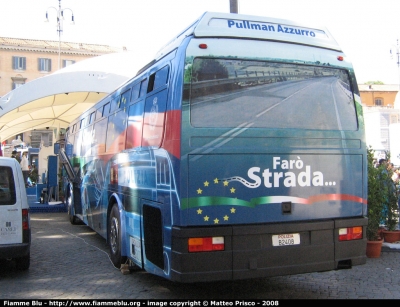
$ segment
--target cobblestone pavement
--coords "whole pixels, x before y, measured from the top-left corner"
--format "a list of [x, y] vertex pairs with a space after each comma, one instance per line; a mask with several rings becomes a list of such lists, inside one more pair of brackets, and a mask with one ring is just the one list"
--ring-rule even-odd
[[84, 225], [71, 225], [66, 213], [33, 213], [31, 217], [32, 233], [31, 266], [27, 272], [17, 271], [13, 262], [5, 261], [0, 262], [0, 299], [400, 299], [400, 252], [386, 248], [379, 259], [367, 259], [367, 264], [344, 270], [242, 281], [187, 284], [174, 283], [143, 271], [139, 271], [124, 275], [112, 265], [109, 259], [105, 240]]

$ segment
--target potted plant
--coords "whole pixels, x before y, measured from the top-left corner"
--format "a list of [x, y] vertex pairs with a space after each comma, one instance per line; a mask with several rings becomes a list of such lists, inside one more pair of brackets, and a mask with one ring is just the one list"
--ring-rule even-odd
[[378, 235], [381, 220], [383, 219], [383, 211], [387, 193], [387, 189], [382, 178], [382, 173], [385, 169], [385, 166], [381, 165], [375, 168], [374, 161], [374, 151], [370, 146], [367, 151], [368, 169], [368, 206], [367, 210], [368, 220], [366, 237], [367, 235], [367, 250], [366, 255], [370, 258], [375, 258], [380, 256], [383, 239]]

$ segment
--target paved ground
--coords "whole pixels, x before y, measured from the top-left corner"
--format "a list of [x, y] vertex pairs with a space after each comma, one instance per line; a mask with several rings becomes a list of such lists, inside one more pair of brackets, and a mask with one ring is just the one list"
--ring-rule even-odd
[[11, 262], [0, 262], [0, 299], [145, 299], [299, 299], [400, 299], [400, 250], [385, 248], [380, 258], [367, 260], [367, 264], [346, 270], [296, 275], [235, 282], [219, 282], [195, 284], [182, 284], [174, 283], [141, 271], [126, 275], [115, 269], [109, 260], [105, 240], [83, 225], [70, 225], [66, 212], [31, 214], [32, 234], [31, 266], [28, 271], [23, 272], [15, 270], [15, 264]]

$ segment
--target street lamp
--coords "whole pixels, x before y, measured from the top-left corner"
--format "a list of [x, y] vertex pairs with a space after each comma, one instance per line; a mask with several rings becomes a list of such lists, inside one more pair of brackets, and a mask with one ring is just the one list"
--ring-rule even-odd
[[230, 13], [236, 13], [237, 15], [238, 11], [238, 0], [230, 0]]
[[74, 18], [73, 11], [69, 8], [62, 8], [61, 5], [61, 0], [58, 0], [59, 3], [58, 8], [54, 7], [49, 7], [46, 12], [46, 22], [49, 22], [48, 14], [48, 10], [50, 9], [54, 9], [56, 11], [57, 15], [57, 30], [59, 38], [58, 47], [58, 69], [62, 68], [61, 67], [61, 36], [63, 29], [64, 11], [68, 10], [71, 12], [72, 16], [71, 20], [71, 24], [74, 24]]
[[390, 53], [393, 60], [393, 52], [394, 54], [394, 51], [397, 56], [397, 62], [399, 78], [399, 89], [400, 87], [400, 52], [399, 39], [397, 39], [397, 44], [392, 46]]

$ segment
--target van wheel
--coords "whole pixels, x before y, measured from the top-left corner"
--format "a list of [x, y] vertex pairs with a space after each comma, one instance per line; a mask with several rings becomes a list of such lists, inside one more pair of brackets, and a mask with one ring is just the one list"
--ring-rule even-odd
[[108, 243], [110, 251], [110, 258], [115, 267], [119, 269], [122, 263], [125, 263], [127, 257], [122, 257], [121, 254], [122, 239], [121, 230], [121, 220], [117, 204], [114, 204], [112, 208], [110, 213], [107, 231], [108, 235]]
[[30, 253], [28, 253], [28, 254], [22, 257], [18, 258], [15, 259], [16, 263], [16, 268], [19, 270], [25, 270], [29, 269], [30, 265]]
[[67, 202], [68, 213], [69, 219], [71, 224], [76, 225], [80, 223], [80, 221], [74, 214], [72, 199], [72, 195], [68, 195]]

